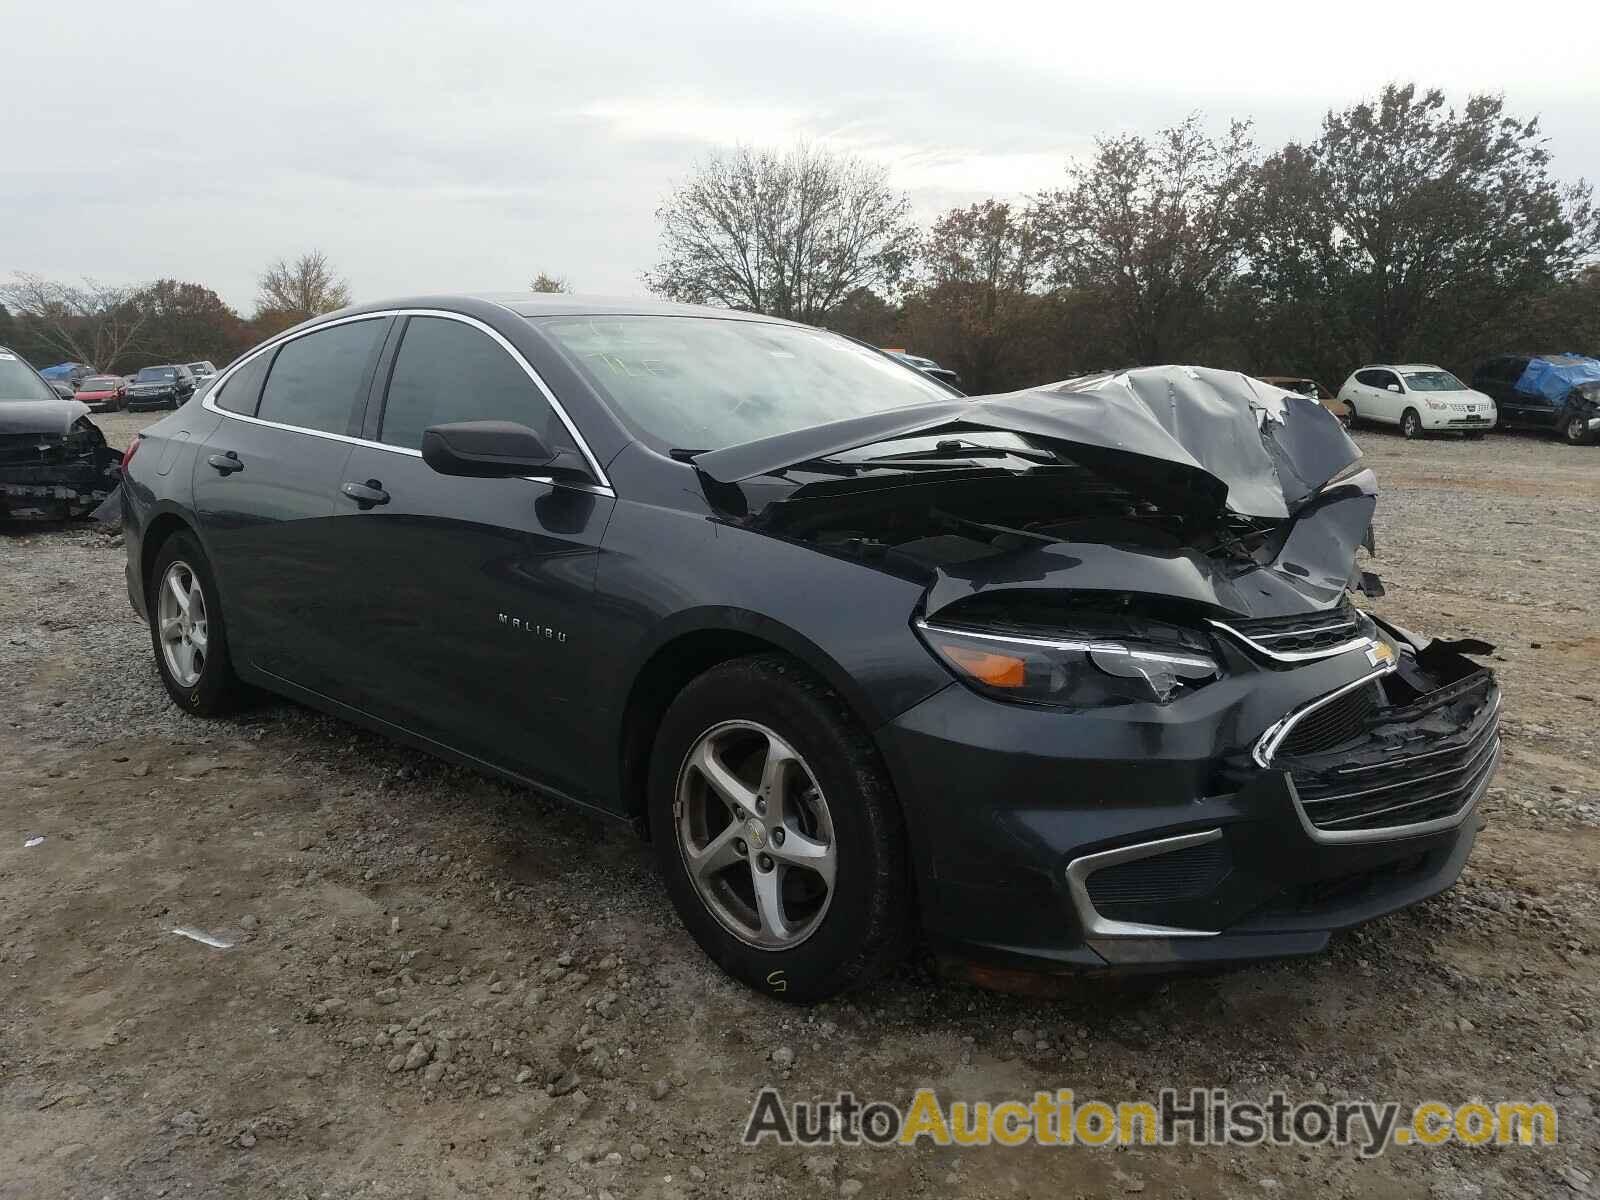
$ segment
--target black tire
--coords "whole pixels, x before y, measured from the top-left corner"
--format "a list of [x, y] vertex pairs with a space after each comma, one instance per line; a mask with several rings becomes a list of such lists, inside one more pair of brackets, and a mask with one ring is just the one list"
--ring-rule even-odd
[[1563, 424], [1561, 431], [1564, 440], [1571, 445], [1584, 445], [1590, 440], [1586, 419], [1580, 414], [1576, 413], [1569, 416]]
[[1345, 402], [1347, 410], [1347, 414], [1344, 421], [1344, 426], [1347, 431], [1354, 431], [1361, 423], [1361, 419], [1358, 413], [1355, 403], [1351, 400]]
[[1418, 412], [1413, 408], [1408, 408], [1402, 413], [1400, 428], [1402, 435], [1408, 440], [1420, 439], [1425, 434]]
[[[655, 738], [649, 772], [647, 801], [651, 834], [667, 889], [683, 922], [699, 944], [724, 971], [762, 993], [789, 1003], [811, 1003], [869, 983], [902, 958], [912, 944], [914, 903], [903, 818], [880, 758], [838, 695], [793, 659], [776, 653], [733, 660], [713, 668], [687, 685], [666, 712]], [[838, 862], [831, 896], [816, 928], [793, 948], [761, 948], [737, 937], [714, 915], [690, 876], [679, 841], [676, 794], [688, 754], [704, 736], [728, 722], [755, 722], [782, 737], [799, 754], [826, 800]]]
[[[152, 648], [158, 672], [173, 702], [190, 714], [208, 717], [224, 715], [243, 707], [252, 693], [233, 670], [218, 589], [204, 553], [193, 534], [184, 531], [170, 536], [160, 547], [146, 585], [146, 600]], [[163, 651], [156, 593], [174, 562], [186, 563], [203, 594], [207, 620], [206, 649], [197, 681], [186, 685], [172, 674]]]

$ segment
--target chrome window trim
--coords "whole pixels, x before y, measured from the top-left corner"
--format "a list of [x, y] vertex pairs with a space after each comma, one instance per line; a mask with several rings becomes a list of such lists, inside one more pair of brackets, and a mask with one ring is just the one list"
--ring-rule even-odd
[[[1208, 624], [1226, 633], [1257, 653], [1276, 661], [1288, 663], [1304, 662], [1328, 658], [1359, 649], [1368, 649], [1378, 644], [1370, 637], [1363, 635], [1331, 647], [1312, 650], [1292, 651], [1275, 651], [1222, 621], [1208, 618]], [[1317, 630], [1296, 632], [1315, 632], [1335, 626], [1322, 626]]]
[[1267, 728], [1257, 741], [1252, 751], [1252, 756], [1257, 765], [1265, 769], [1270, 768], [1272, 757], [1280, 744], [1300, 721], [1313, 712], [1363, 686], [1373, 683], [1397, 669], [1397, 662], [1390, 660], [1375, 670], [1334, 690], [1297, 707]]
[[555, 480], [547, 476], [522, 476], [524, 480], [615, 498], [615, 492], [605, 471], [565, 409], [533, 367], [503, 335], [474, 317], [445, 310], [418, 308], [400, 308], [358, 314], [329, 321], [270, 340], [224, 370], [202, 396], [203, 409], [232, 419], [267, 427], [418, 458], [421, 450], [396, 446], [368, 439], [302, 427], [235, 412], [218, 405], [214, 399], [235, 372], [259, 356], [300, 338], [336, 326], [359, 321], [412, 316], [438, 317], [466, 324], [488, 335], [517, 363], [550, 405], [573, 439], [598, 483], [584, 484]]
[[1073, 859], [1067, 865], [1065, 873], [1070, 899], [1087, 939], [1209, 937], [1219, 936], [1220, 931], [1206, 930], [1118, 921], [1102, 916], [1095, 908], [1087, 890], [1087, 879], [1095, 872], [1105, 867], [1158, 856], [1180, 850], [1221, 840], [1223, 836], [1220, 827], [1207, 830], [1125, 846]]
[[1365, 830], [1327, 830], [1319, 828], [1311, 821], [1291, 777], [1285, 772], [1285, 781], [1289, 789], [1295, 811], [1307, 835], [1318, 844], [1334, 845], [1394, 840], [1425, 835], [1456, 828], [1466, 820], [1494, 779], [1502, 754], [1499, 736], [1496, 732], [1491, 761], [1480, 782], [1460, 808], [1451, 814], [1423, 822]]

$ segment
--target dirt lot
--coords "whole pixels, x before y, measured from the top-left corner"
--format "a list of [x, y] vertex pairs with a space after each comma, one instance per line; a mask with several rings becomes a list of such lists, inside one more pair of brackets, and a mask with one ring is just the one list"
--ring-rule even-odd
[[[921, 965], [852, 1000], [801, 1012], [752, 996], [719, 975], [678, 928], [644, 850], [626, 834], [282, 702], [221, 723], [182, 718], [168, 705], [122, 587], [122, 552], [87, 528], [0, 534], [0, 1198], [262, 1195], [278, 1197], [992, 1195], [1523, 1197], [1600, 1194], [1595, 1104], [1600, 1101], [1600, 885], [1600, 721], [1600, 452], [1522, 436], [1408, 444], [1385, 434], [1359, 435], [1384, 486], [1377, 531], [1386, 611], [1408, 627], [1490, 639], [1507, 693], [1505, 767], [1485, 806], [1489, 822], [1461, 884], [1446, 896], [1339, 938], [1324, 957], [1135, 989], [1094, 986], [1053, 1002], [1003, 997], [933, 980]], [[901, 1101], [922, 1084], [969, 1099], [1072, 1086], [1081, 1099], [1141, 1097], [1166, 1084], [1403, 1100], [1550, 1097], [1561, 1109], [1561, 1145], [1545, 1149], [1396, 1148], [1371, 1163], [1346, 1150], [789, 1150], [737, 1146], [756, 1088], [771, 1080], [794, 1099], [854, 1090]], [[114, 442], [154, 417], [104, 419]], [[188, 926], [233, 944], [222, 950], [172, 934]]]

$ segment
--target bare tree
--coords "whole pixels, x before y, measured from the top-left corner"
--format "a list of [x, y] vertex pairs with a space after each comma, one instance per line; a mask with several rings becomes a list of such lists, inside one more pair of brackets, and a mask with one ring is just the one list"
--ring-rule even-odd
[[281, 258], [269, 265], [258, 280], [257, 314], [275, 314], [298, 321], [338, 309], [350, 303], [350, 293], [347, 280], [337, 277], [325, 254], [316, 249], [299, 256], [292, 264]]
[[134, 301], [138, 289], [106, 285], [85, 277], [81, 286], [48, 280], [33, 274], [17, 272], [10, 283], [0, 287], [0, 303], [27, 319], [36, 339], [64, 357], [106, 370], [135, 344], [145, 320], [145, 313]]
[[853, 291], [864, 287], [893, 291], [917, 244], [906, 197], [889, 186], [886, 169], [852, 157], [802, 145], [785, 153], [743, 147], [711, 155], [657, 212], [665, 259], [644, 278], [649, 289], [672, 299], [715, 304], [816, 323]]
[[529, 291], [536, 293], [571, 293], [574, 289], [570, 279], [564, 275], [552, 275], [541, 271], [529, 282]]
[[1256, 154], [1246, 122], [1233, 121], [1225, 138], [1212, 139], [1196, 115], [1150, 138], [1134, 134], [1099, 139], [1091, 162], [1071, 168], [1067, 188], [1038, 197], [1038, 209], [1056, 284], [1098, 296], [1114, 317], [1123, 352], [1139, 363], [1159, 362], [1193, 353], [1199, 328], [1234, 278], [1246, 246], [1246, 209], [1254, 187]]

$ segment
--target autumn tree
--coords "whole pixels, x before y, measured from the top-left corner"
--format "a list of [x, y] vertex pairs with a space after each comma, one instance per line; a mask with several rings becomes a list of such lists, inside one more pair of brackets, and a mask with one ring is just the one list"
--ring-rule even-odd
[[564, 275], [553, 275], [540, 271], [529, 283], [529, 291], [542, 294], [571, 293], [574, 289], [568, 277]]
[[1254, 185], [1256, 157], [1248, 122], [1235, 121], [1220, 139], [1208, 135], [1198, 114], [1149, 138], [1139, 133], [1100, 138], [1089, 162], [1069, 167], [1067, 187], [1039, 195], [1036, 204], [1040, 233], [1053, 284], [1096, 298], [1104, 305], [1125, 362], [1144, 364], [1184, 358], [1204, 335], [1204, 325], [1217, 299], [1232, 282], [1246, 246], [1248, 201]]
[[1375, 99], [1325, 114], [1319, 138], [1307, 145], [1291, 143], [1264, 163], [1252, 238], [1251, 275], [1272, 326], [1288, 334], [1308, 320], [1335, 334], [1341, 362], [1469, 355], [1468, 346], [1490, 346], [1530, 300], [1571, 275], [1600, 245], [1600, 224], [1586, 184], [1562, 185], [1550, 175], [1550, 157], [1536, 120], [1511, 116], [1499, 96], [1473, 95], [1457, 110], [1436, 90], [1420, 92], [1414, 84], [1391, 84]]
[[651, 291], [675, 300], [715, 304], [817, 324], [858, 288], [892, 291], [909, 263], [917, 239], [906, 196], [889, 186], [886, 169], [852, 157], [804, 145], [784, 153], [743, 147], [709, 156], [657, 211], [664, 257], [644, 278]]
[[220, 365], [229, 361], [251, 343], [240, 316], [212, 290], [196, 283], [163, 278], [137, 292], [132, 301], [144, 314], [140, 347], [151, 360], [180, 362], [208, 360]]
[[146, 316], [133, 301], [136, 289], [104, 284], [89, 278], [74, 285], [18, 271], [8, 284], [0, 285], [0, 303], [10, 310], [14, 320], [27, 326], [37, 344], [49, 353], [107, 371], [135, 345]]
[[288, 325], [343, 307], [351, 302], [348, 281], [337, 276], [325, 254], [317, 249], [300, 255], [292, 264], [281, 258], [270, 264], [258, 278], [257, 317]]
[[1037, 213], [1002, 201], [990, 200], [947, 212], [935, 221], [924, 241], [918, 267], [920, 286], [905, 302], [904, 329], [917, 352], [934, 354], [943, 365], [958, 371], [967, 387], [977, 393], [1047, 381], [1040, 373], [1042, 326], [1051, 310], [1034, 291], [1045, 271]]

